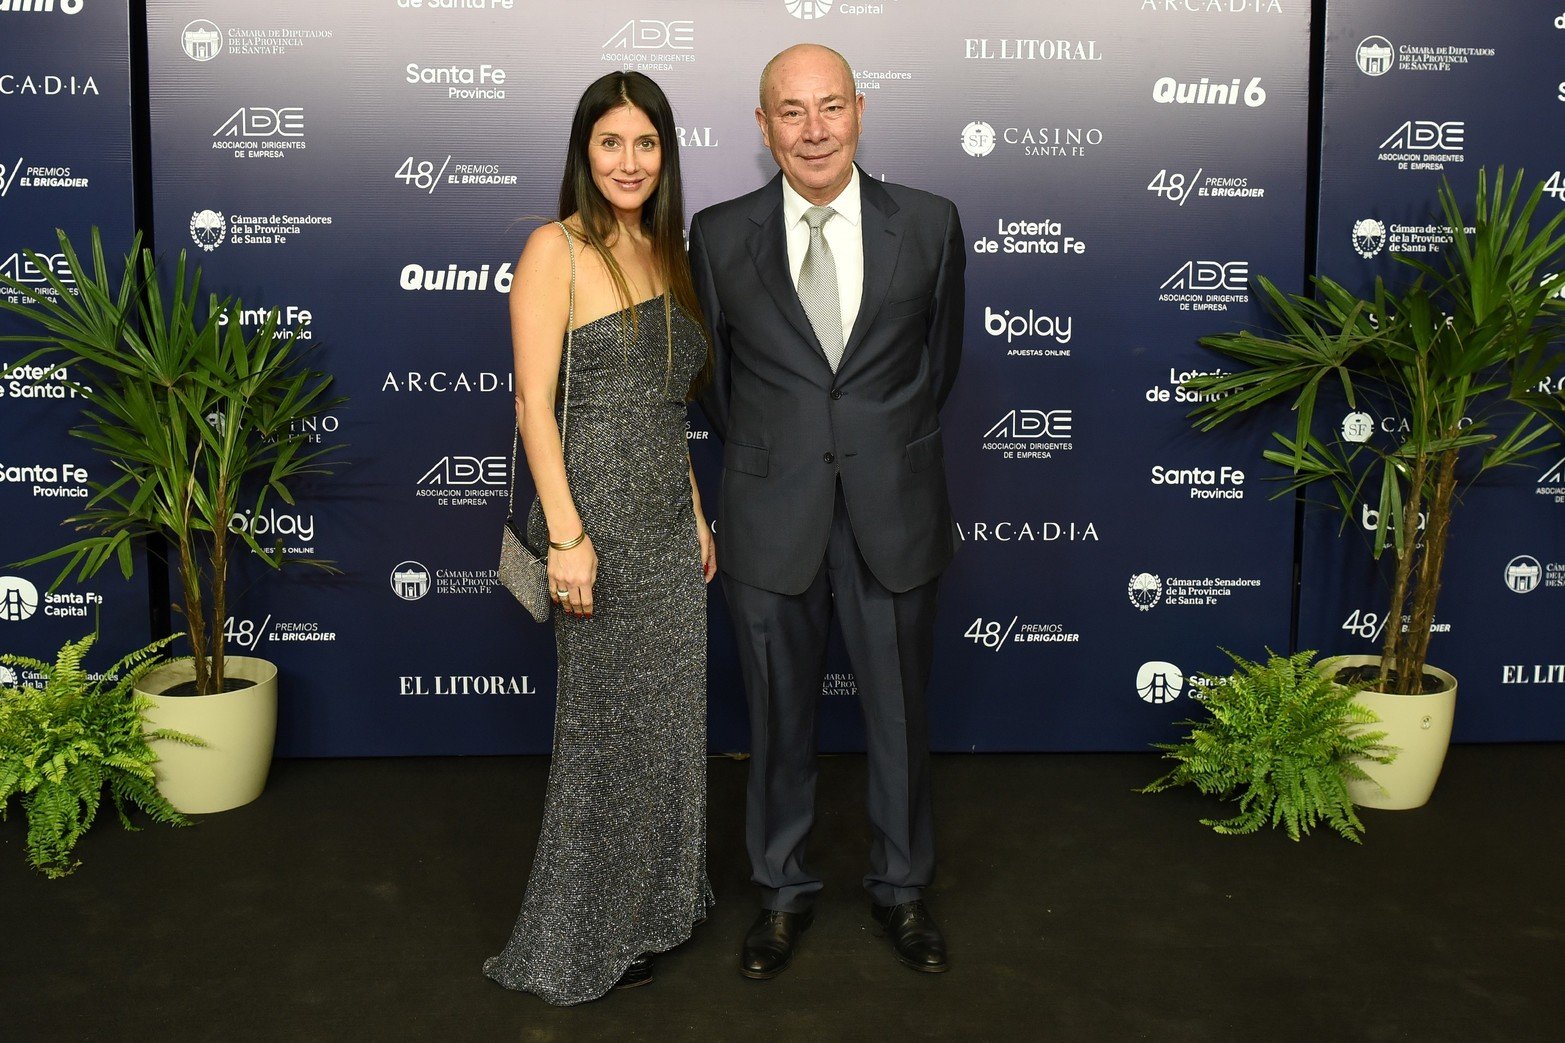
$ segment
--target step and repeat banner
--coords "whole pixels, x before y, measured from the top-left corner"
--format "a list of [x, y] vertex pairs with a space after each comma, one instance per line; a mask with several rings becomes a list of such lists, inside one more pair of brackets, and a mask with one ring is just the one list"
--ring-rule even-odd
[[[0, 272], [17, 282], [53, 293], [43, 271], [24, 255], [31, 249], [67, 287], [76, 279], [58, 245], [55, 229], [64, 229], [90, 265], [90, 229], [99, 227], [112, 265], [128, 251], [133, 233], [131, 82], [127, 5], [103, 0], [0, 0]], [[150, 640], [145, 572], [126, 582], [114, 567], [83, 583], [68, 581], [51, 593], [58, 564], [21, 568], [17, 562], [70, 542], [75, 536], [61, 521], [88, 503], [88, 480], [108, 480], [107, 468], [87, 444], [66, 434], [80, 419], [82, 400], [71, 385], [81, 374], [18, 362], [30, 349], [12, 342], [0, 344], [0, 651], [51, 661], [62, 644], [102, 628], [103, 637], [89, 664], [103, 667]], [[0, 337], [33, 332], [20, 319], [0, 309]], [[0, 667], [0, 685], [34, 681], [33, 670]]]
[[[1358, 292], [1371, 293], [1376, 276], [1405, 285], [1413, 269], [1390, 259], [1394, 251], [1418, 257], [1439, 248], [1441, 219], [1436, 193], [1442, 176], [1451, 180], [1464, 207], [1471, 210], [1478, 168], [1526, 171], [1528, 185], [1546, 182], [1537, 224], [1550, 219], [1565, 205], [1565, 4], [1557, 0], [1514, 0], [1500, 8], [1443, 0], [1410, 5], [1389, 0], [1330, 0], [1327, 7], [1318, 269]], [[1429, 662], [1454, 672], [1462, 685], [1453, 738], [1468, 741], [1565, 739], [1565, 647], [1559, 625], [1565, 617], [1565, 449], [1518, 467], [1491, 473], [1462, 493], [1455, 517]], [[1369, 653], [1379, 650], [1388, 585], [1368, 552], [1375, 504], [1364, 503], [1339, 538], [1340, 513], [1310, 510], [1305, 519], [1300, 641], [1308, 647]], [[1374, 416], [1381, 437], [1394, 438], [1401, 418]]]
[[[950, 750], [1128, 749], [1169, 735], [1169, 724], [1189, 714], [1190, 674], [1225, 665], [1219, 645], [1252, 654], [1288, 644], [1293, 514], [1259, 480], [1259, 439], [1193, 435], [1181, 379], [1212, 364], [1194, 338], [1214, 328], [1261, 321], [1252, 273], [1300, 285], [1303, 259], [1309, 10], [1302, 2], [1115, 0], [1100, 4], [651, 0], [552, 5], [496, 0], [356, 0], [332, 3], [149, 2], [153, 190], [159, 250], [189, 250], [214, 286], [243, 298], [246, 324], [271, 307], [304, 330], [348, 401], [318, 424], [317, 439], [345, 445], [339, 474], [308, 489], [297, 507], [234, 520], [292, 553], [334, 559], [342, 575], [252, 569], [229, 629], [234, 644], [280, 662], [285, 680], [280, 750], [305, 755], [544, 751], [549, 746], [554, 676], [552, 637], [494, 585], [513, 415], [506, 296], [520, 244], [555, 208], [570, 116], [584, 86], [611, 69], [638, 68], [660, 82], [675, 105], [691, 210], [751, 190], [776, 172], [752, 117], [761, 66], [786, 44], [813, 39], [846, 54], [867, 100], [860, 160], [866, 174], [946, 194], [959, 205], [969, 249], [966, 360], [942, 426], [963, 545], [944, 583], [931, 710], [935, 746]], [[716, 750], [745, 747], [744, 705], [721, 595], [712, 587], [711, 740]], [[838, 650], [822, 698], [822, 748], [852, 749], [861, 741], [853, 673]], [[709, 505], [716, 502], [719, 450], [695, 409], [688, 437]]]

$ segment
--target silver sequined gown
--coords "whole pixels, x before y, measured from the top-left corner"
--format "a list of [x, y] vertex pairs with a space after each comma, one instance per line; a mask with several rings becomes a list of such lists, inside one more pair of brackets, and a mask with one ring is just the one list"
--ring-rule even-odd
[[[540, 836], [518, 921], [503, 953], [484, 962], [484, 972], [503, 986], [534, 993], [552, 1004], [580, 1003], [606, 994], [639, 953], [666, 951], [685, 941], [712, 901], [705, 870], [705, 709], [706, 607], [688, 475], [684, 394], [705, 356], [705, 344], [693, 321], [674, 308], [671, 361], [662, 297], [637, 305], [638, 331], [628, 345], [621, 312], [585, 325], [574, 331], [565, 457], [571, 492], [599, 557], [591, 620], [554, 613], [559, 668], [553, 751]], [[535, 501], [528, 523], [533, 546], [545, 546], [547, 526]]]

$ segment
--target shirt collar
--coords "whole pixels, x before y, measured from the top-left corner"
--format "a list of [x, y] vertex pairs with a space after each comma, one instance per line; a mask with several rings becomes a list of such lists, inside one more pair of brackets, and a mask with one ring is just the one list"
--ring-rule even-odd
[[[850, 180], [837, 197], [825, 204], [835, 210], [838, 217], [857, 227], [861, 218], [861, 195], [858, 169], [855, 163], [851, 168]], [[784, 177], [782, 181], [784, 220], [786, 227], [803, 220], [804, 212], [814, 205], [803, 198]]]

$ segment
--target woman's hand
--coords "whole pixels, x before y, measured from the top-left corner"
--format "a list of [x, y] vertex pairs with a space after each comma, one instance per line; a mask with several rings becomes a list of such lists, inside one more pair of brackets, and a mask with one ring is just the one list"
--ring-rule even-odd
[[700, 561], [705, 582], [710, 584], [717, 574], [715, 536], [705, 518], [698, 514], [696, 518], [696, 523], [700, 554]]
[[570, 549], [562, 551], [551, 547], [548, 557], [548, 573], [551, 599], [559, 603], [567, 613], [583, 618], [590, 618], [593, 610], [593, 587], [596, 579], [597, 557], [590, 537], [586, 537], [581, 543]]

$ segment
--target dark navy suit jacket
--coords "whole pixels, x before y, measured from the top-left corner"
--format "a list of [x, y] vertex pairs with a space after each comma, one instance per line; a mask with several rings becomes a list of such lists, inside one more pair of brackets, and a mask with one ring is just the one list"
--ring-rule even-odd
[[950, 200], [907, 187], [873, 180], [860, 171], [865, 279], [861, 305], [835, 375], [819, 346], [790, 276], [783, 219], [781, 174], [756, 192], [704, 209], [691, 221], [690, 254], [696, 286], [714, 340], [714, 380], [699, 401], [724, 445], [724, 472], [718, 515], [720, 569], [740, 582], [784, 594], [800, 594], [811, 584], [825, 555], [839, 473], [855, 540], [874, 577], [893, 592], [907, 591], [938, 576], [954, 554], [954, 528], [947, 489], [939, 414], [957, 375], [963, 340], [965, 253], [958, 213]]

